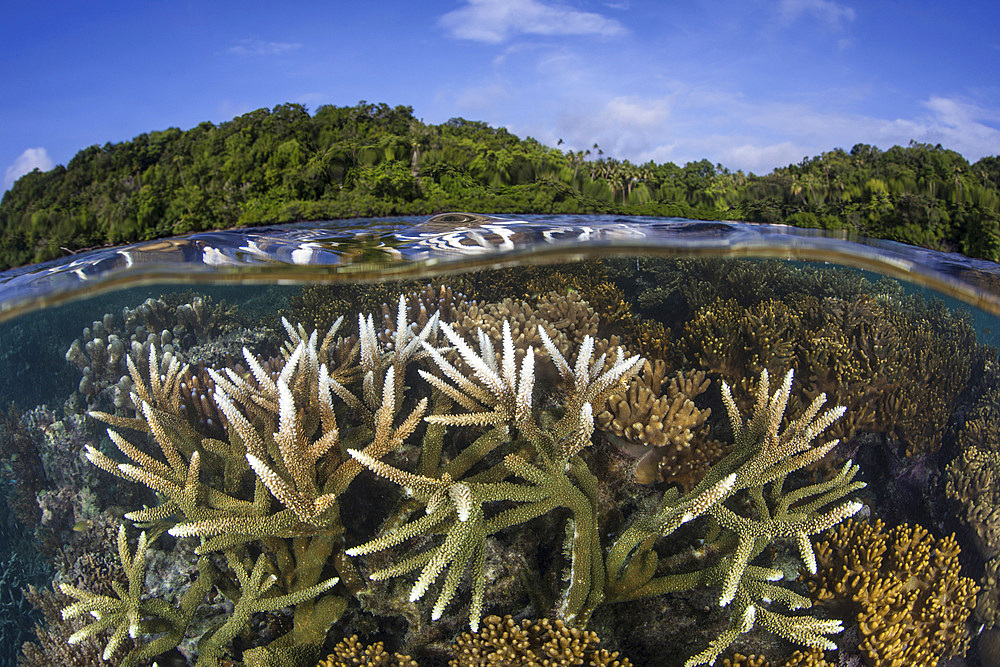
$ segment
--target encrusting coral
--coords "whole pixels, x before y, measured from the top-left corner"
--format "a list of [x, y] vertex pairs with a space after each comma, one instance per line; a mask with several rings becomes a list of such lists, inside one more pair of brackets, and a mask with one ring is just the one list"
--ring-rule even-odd
[[[578, 335], [536, 326], [540, 348], [515, 336], [508, 318], [492, 334], [479, 327], [472, 332], [444, 321], [440, 310], [414, 323], [406, 296], [400, 296], [392, 335], [386, 336], [373, 315], [358, 315], [356, 336], [339, 336], [341, 318], [325, 334], [284, 323], [288, 336], [277, 375], [244, 349], [245, 375], [230, 368], [209, 370], [222, 431], [202, 432], [185, 409], [181, 385], [187, 370], [175, 356], [165, 361], [154, 344], [143, 359], [127, 357], [135, 418], [93, 411], [92, 416], [107, 423], [116, 458], [91, 446], [87, 458], [106, 472], [156, 492], [157, 503], [125, 515], [142, 530], [133, 549], [124, 525], [118, 535], [119, 557], [129, 580], [108, 595], [68, 585], [62, 589], [78, 600], [63, 612], [67, 617], [90, 613], [94, 619], [80, 637], [104, 628], [114, 630], [108, 652], [129, 636], [137, 642], [121, 662], [126, 666], [174, 647], [188, 631], [198, 608], [208, 597], [225, 596], [232, 608], [198, 643], [198, 666], [240, 660], [246, 665], [315, 664], [326, 633], [355, 595], [363, 606], [365, 583], [358, 577], [352, 557], [383, 563], [368, 573], [376, 581], [417, 573], [408, 596], [412, 605], [437, 587], [430, 617], [437, 620], [471, 583], [468, 621], [473, 633], [482, 628], [487, 542], [495, 535], [550, 513], [566, 523], [567, 584], [553, 605], [553, 632], [579, 636], [596, 606], [707, 586], [719, 588], [718, 604], [730, 610], [729, 627], [687, 665], [710, 664], [741, 634], [759, 627], [805, 647], [830, 648], [841, 622], [782, 612], [809, 607], [810, 600], [776, 584], [783, 572], [761, 563], [775, 540], [794, 543], [806, 569], [815, 570], [816, 558], [809, 538], [854, 514], [862, 505], [845, 499], [862, 486], [850, 461], [831, 479], [800, 487], [790, 483], [793, 473], [825, 457], [838, 441], [813, 442], [845, 413], [843, 406], [824, 410], [825, 396], [817, 396], [797, 415], [785, 417], [794, 382], [790, 371], [775, 390], [765, 369], [753, 389], [754, 405], [746, 420], [725, 382], [721, 393], [733, 434], [731, 450], [684, 493], [669, 489], [657, 503], [635, 513], [612, 540], [601, 521], [600, 481], [587, 462], [599, 411], [642, 370], [645, 361], [612, 341], [595, 339], [580, 301], [549, 302]], [[406, 492], [378, 535], [346, 550], [342, 497], [364, 469]], [[175, 603], [147, 595], [143, 586], [147, 550], [166, 533], [178, 539], [198, 539], [196, 577]], [[658, 566], [657, 543], [702, 528], [717, 557], [691, 572], [665, 572]], [[249, 628], [255, 614], [294, 605], [288, 632], [267, 644], [237, 650], [232, 640]], [[688, 378], [692, 394], [704, 381]], [[565, 349], [554, 338], [563, 333]]]
[[935, 540], [922, 526], [901, 525], [886, 531], [881, 520], [871, 523], [850, 520], [842, 524], [816, 544], [817, 572], [806, 580], [816, 599], [848, 609], [856, 616], [862, 638], [859, 647], [868, 664], [886, 667], [920, 664], [932, 667], [942, 658], [964, 655], [969, 644], [966, 622], [976, 603], [977, 586], [972, 579], [962, 577], [959, 561], [960, 550], [953, 536]]

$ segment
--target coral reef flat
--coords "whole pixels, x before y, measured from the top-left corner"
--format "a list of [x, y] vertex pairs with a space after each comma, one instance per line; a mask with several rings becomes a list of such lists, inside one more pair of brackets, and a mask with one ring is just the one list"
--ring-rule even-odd
[[2, 513], [0, 548], [0, 665], [338, 666], [343, 665], [995, 665], [1000, 618], [1000, 372], [990, 316], [897, 280], [832, 265], [773, 260], [618, 257], [437, 275], [418, 280], [261, 286], [158, 286], [114, 292], [23, 316], [0, 326]]

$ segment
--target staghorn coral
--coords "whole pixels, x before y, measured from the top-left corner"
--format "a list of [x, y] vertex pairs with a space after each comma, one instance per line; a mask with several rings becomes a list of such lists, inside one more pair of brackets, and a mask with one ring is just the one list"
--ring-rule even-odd
[[[36, 641], [25, 642], [21, 648], [22, 653], [18, 663], [21, 667], [50, 667], [57, 665], [68, 667], [91, 667], [116, 664], [104, 658], [104, 647], [107, 642], [107, 636], [96, 635], [80, 638], [71, 644], [70, 639], [85, 627], [86, 620], [78, 618], [64, 618], [61, 611], [72, 599], [57, 590], [45, 589], [39, 591], [31, 586], [25, 595], [31, 604], [43, 613], [44, 623], [35, 625]], [[132, 647], [131, 638], [124, 638], [119, 646], [122, 652], [129, 651]]]
[[[792, 388], [792, 372], [788, 373], [779, 389], [770, 395], [768, 372], [764, 370], [757, 388], [755, 406], [750, 419], [744, 422], [727, 383], [723, 383], [723, 397], [734, 435], [734, 450], [711, 469], [704, 479], [681, 499], [674, 493], [658, 512], [629, 526], [611, 549], [608, 559], [608, 599], [624, 600], [703, 585], [721, 585], [720, 606], [733, 605], [729, 626], [706, 650], [690, 659], [686, 665], [712, 664], [738, 636], [758, 626], [804, 646], [830, 649], [835, 646], [825, 635], [841, 632], [841, 622], [781, 614], [763, 605], [777, 600], [791, 609], [808, 608], [809, 599], [770, 583], [783, 577], [782, 571], [750, 564], [775, 538], [793, 539], [806, 569], [814, 571], [817, 565], [809, 536], [830, 528], [861, 509], [860, 502], [846, 502], [827, 510], [822, 509], [865, 485], [852, 480], [859, 469], [849, 461], [833, 479], [784, 493], [783, 488], [789, 473], [820, 460], [839, 442], [835, 439], [813, 448], [812, 441], [844, 413], [842, 406], [820, 413], [825, 397], [818, 397], [801, 416], [780, 429]], [[712, 518], [716, 543], [724, 545], [729, 555], [720, 562], [692, 572], [656, 576], [658, 557], [647, 532], [654, 526], [660, 535], [668, 535], [703, 512]], [[734, 511], [724, 502], [744, 491], [749, 517]], [[763, 487], [772, 484], [769, 503]]]
[[482, 629], [474, 634], [466, 632], [455, 640], [453, 651], [456, 657], [449, 662], [450, 667], [489, 667], [495, 665], [516, 665], [528, 667], [584, 665], [596, 667], [628, 667], [632, 663], [626, 658], [619, 659], [617, 652], [609, 652], [598, 647], [600, 640], [596, 633], [567, 626], [563, 621], [544, 619], [533, 622], [526, 619], [517, 624], [509, 615], [502, 618], [494, 615], [484, 619]]
[[936, 665], [941, 658], [964, 655], [969, 644], [966, 622], [975, 603], [978, 586], [970, 579], [961, 576], [959, 560], [960, 550], [953, 536], [935, 540], [922, 526], [901, 525], [888, 530], [880, 520], [874, 523], [847, 521], [816, 543], [817, 572], [806, 579], [815, 599], [848, 608], [856, 615], [862, 637], [859, 648], [869, 664], [888, 667], [907, 664]]
[[[409, 594], [411, 609], [435, 587], [432, 620], [470, 587], [469, 624], [475, 629], [483, 615], [487, 555], [496, 536], [541, 517], [566, 526], [563, 561], [568, 581], [550, 607], [570, 628], [583, 627], [597, 605], [708, 586], [721, 586], [719, 604], [732, 610], [729, 628], [688, 664], [711, 663], [738, 635], [759, 627], [806, 646], [828, 646], [840, 623], [772, 610], [769, 600], [797, 610], [809, 601], [773, 583], [780, 573], [756, 562], [773, 541], [794, 541], [805, 564], [813, 563], [808, 537], [856, 512], [860, 505], [843, 499], [863, 485], [853, 480], [858, 468], [848, 464], [834, 478], [808, 486], [786, 488], [789, 474], [824, 457], [837, 442], [812, 443], [844, 413], [842, 407], [823, 412], [820, 396], [785, 427], [781, 425], [791, 393], [792, 374], [773, 393], [767, 372], [761, 374], [751, 418], [744, 420], [726, 384], [722, 394], [734, 433], [734, 448], [685, 495], [671, 490], [639, 511], [606, 538], [601, 482], [589, 464], [595, 413], [639, 371], [644, 361], [611, 341], [585, 334], [564, 352], [545, 326], [534, 327], [544, 353], [515, 335], [511, 320], [501, 320], [497, 340], [480, 328], [471, 341], [435, 311], [421, 328], [412, 323], [406, 295], [399, 298], [395, 326], [388, 341], [373, 315], [358, 315], [357, 336], [339, 337], [340, 318], [326, 334], [284, 323], [288, 337], [278, 375], [245, 349], [246, 374], [232, 367], [209, 370], [222, 431], [205, 433], [187, 415], [181, 385], [188, 371], [176, 356], [167, 360], [151, 345], [146, 358], [126, 358], [136, 417], [91, 412], [110, 426], [105, 451], [90, 446], [87, 458], [105, 472], [157, 492], [156, 503], [125, 515], [144, 531], [133, 551], [120, 531], [119, 556], [130, 581], [110, 595], [73, 587], [77, 611], [101, 612], [94, 625], [137, 636], [124, 665], [167, 647], [192, 630], [193, 614], [209, 598], [225, 597], [232, 610], [198, 643], [199, 666], [241, 659], [247, 664], [316, 662], [324, 635], [348, 604], [341, 594], [324, 595], [340, 575], [346, 589], [368, 606], [366, 588], [349, 556], [364, 556], [374, 581], [418, 572]], [[343, 496], [362, 469], [407, 491], [378, 535], [344, 552]], [[150, 595], [139, 579], [149, 547], [164, 534], [198, 541], [190, 586], [174, 601]], [[706, 529], [715, 556], [693, 572], [665, 573], [657, 568], [656, 544], [683, 541], [698, 527]], [[254, 647], [234, 639], [250, 628], [255, 613], [295, 604], [284, 635]], [[586, 312], [576, 297], [557, 307], [551, 294], [552, 313]], [[677, 378], [678, 390], [692, 391], [704, 382]]]
[[[534, 418], [535, 354], [530, 347], [518, 363], [511, 325], [505, 322], [500, 353], [482, 332], [478, 353], [444, 322], [440, 327], [472, 373], [466, 376], [433, 347], [424, 345], [441, 375], [421, 371], [421, 376], [465, 412], [428, 415], [430, 425], [476, 427], [485, 431], [458, 456], [442, 465], [433, 457], [422, 458], [420, 473], [410, 473], [353, 450], [351, 455], [376, 474], [402, 487], [425, 509], [416, 518], [396, 517], [384, 534], [346, 552], [354, 557], [381, 552], [428, 533], [444, 535], [444, 540], [368, 575], [378, 581], [421, 570], [409, 594], [410, 602], [420, 600], [444, 573], [444, 580], [432, 610], [431, 619], [441, 618], [468, 569], [474, 589], [468, 618], [474, 632], [479, 627], [484, 589], [484, 545], [488, 536], [564, 507], [571, 517], [572, 535], [565, 546], [570, 562], [569, 584], [557, 605], [558, 615], [572, 625], [583, 624], [601, 601], [622, 601], [706, 585], [722, 584], [721, 606], [735, 602], [731, 627], [688, 665], [711, 663], [739, 635], [757, 625], [807, 646], [830, 647], [826, 634], [839, 631], [840, 623], [786, 615], [761, 607], [763, 599], [778, 600], [793, 608], [808, 606], [808, 600], [771, 584], [776, 571], [749, 564], [774, 538], [794, 539], [806, 564], [814, 564], [809, 537], [858, 511], [860, 504], [849, 501], [827, 510], [822, 509], [864, 485], [852, 481], [858, 469], [848, 463], [834, 479], [783, 495], [786, 475], [823, 457], [837, 441], [813, 448], [811, 441], [843, 413], [842, 407], [819, 414], [824, 400], [818, 399], [784, 431], [779, 430], [791, 387], [790, 372], [781, 388], [770, 396], [767, 372], [762, 373], [754, 416], [744, 424], [725, 384], [723, 394], [736, 437], [736, 448], [687, 495], [667, 494], [655, 512], [637, 518], [604, 554], [595, 513], [597, 480], [579, 454], [589, 444], [594, 427], [593, 409], [640, 369], [641, 358], [626, 358], [620, 350], [609, 370], [604, 359], [593, 359], [593, 339], [585, 337], [572, 367], [543, 328], [538, 331], [565, 391], [559, 419], [543, 426]], [[729, 558], [694, 573], [657, 577], [654, 543], [703, 513], [712, 516], [728, 545]], [[753, 500], [755, 513], [745, 517], [726, 506], [725, 501], [745, 490]], [[469, 475], [474, 464], [499, 448], [510, 450], [500, 462]], [[763, 499], [762, 487], [774, 484], [773, 506]], [[511, 428], [520, 436], [511, 442]]]
[[[292, 630], [269, 645], [243, 651], [246, 661], [287, 659], [317, 651], [327, 630], [345, 608], [338, 596], [317, 597], [338, 581], [323, 574], [334, 562], [342, 531], [337, 500], [361, 468], [353, 459], [324, 455], [340, 453], [342, 444], [332, 397], [337, 396], [353, 409], [364, 423], [345, 433], [346, 442], [377, 458], [398, 447], [418, 424], [427, 404], [420, 400], [398, 427], [393, 424], [398, 409], [396, 383], [435, 328], [436, 318], [415, 337], [407, 325], [400, 328], [391, 354], [380, 348], [370, 317], [362, 322], [362, 345], [354, 347], [358, 370], [326, 365], [336, 358], [336, 326], [319, 342], [316, 335], [287, 324], [286, 362], [275, 380], [247, 350], [244, 355], [251, 372], [246, 378], [233, 371], [209, 371], [216, 388], [214, 399], [225, 418], [226, 441], [199, 435], [189, 424], [183, 412], [181, 382], [187, 370], [174, 358], [163, 373], [155, 347], [151, 349], [145, 375], [129, 357], [128, 365], [141, 418], [125, 418], [96, 412], [91, 415], [112, 425], [108, 436], [129, 463], [118, 463], [92, 446], [87, 451], [91, 462], [113, 475], [156, 489], [161, 503], [125, 515], [157, 536], [166, 530], [175, 537], [199, 537], [197, 576], [178, 605], [143, 596], [138, 577], [149, 542], [144, 532], [133, 556], [124, 545], [124, 528], [119, 539], [120, 558], [129, 575], [129, 588], [118, 588], [114, 598], [76, 588], [68, 589], [80, 601], [66, 613], [94, 610], [104, 614], [98, 624], [147, 638], [126, 655], [124, 665], [164, 651], [179, 642], [202, 600], [214, 589], [234, 601], [229, 618], [199, 645], [198, 665], [218, 665], [230, 643], [259, 612], [296, 605]], [[121, 428], [149, 432], [163, 459], [155, 458], [120, 434]], [[364, 372], [362, 399], [339, 383], [360, 376]], [[153, 626], [170, 628], [166, 635], [149, 637]], [[225, 556], [225, 562], [207, 556], [215, 551]]]
[[[433, 285], [429, 284], [419, 290], [405, 293], [407, 311], [405, 316], [417, 333], [436, 312], [441, 320], [451, 322], [458, 318], [458, 313], [467, 309], [469, 305], [465, 295], [444, 284], [439, 285], [436, 289]], [[396, 329], [398, 312], [391, 309], [387, 303], [382, 303], [382, 324], [384, 331], [380, 336], [388, 344]]]

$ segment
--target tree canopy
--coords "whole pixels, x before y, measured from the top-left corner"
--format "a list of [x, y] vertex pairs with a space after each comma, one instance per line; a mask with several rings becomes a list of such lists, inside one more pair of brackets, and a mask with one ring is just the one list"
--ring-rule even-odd
[[595, 143], [592, 151], [564, 151], [480, 122], [456, 118], [439, 125], [425, 124], [407, 107], [362, 102], [352, 107], [322, 106], [312, 115], [299, 103], [257, 110], [220, 124], [206, 122], [186, 131], [174, 128], [141, 135], [129, 141], [84, 148], [66, 166], [22, 176], [0, 202], [0, 267], [48, 260], [87, 247], [131, 242], [196, 231], [308, 220], [397, 215], [425, 215], [452, 209], [487, 213], [612, 213], [773, 222], [854, 232], [997, 261], [1000, 257], [1000, 157], [988, 157], [971, 164], [955, 151], [917, 142], [884, 150], [860, 143], [848, 151], [838, 148], [761, 176], [731, 170], [704, 160], [683, 165], [647, 163], [640, 165], [606, 156]]

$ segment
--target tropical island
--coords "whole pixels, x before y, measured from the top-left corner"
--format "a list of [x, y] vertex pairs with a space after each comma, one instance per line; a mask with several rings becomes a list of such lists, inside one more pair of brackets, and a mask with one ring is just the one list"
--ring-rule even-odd
[[1000, 156], [985, 157], [971, 164], [960, 154], [937, 145], [914, 143], [885, 150], [859, 143], [849, 151], [838, 148], [763, 175], [748, 174], [703, 160], [684, 165], [648, 163], [637, 165], [605, 155], [597, 144], [587, 150], [565, 151], [481, 122], [456, 118], [435, 126], [416, 118], [411, 107], [362, 102], [352, 107], [322, 106], [311, 115], [300, 103], [253, 111], [218, 125], [206, 121], [187, 131], [173, 128], [141, 135], [129, 141], [82, 149], [67, 165], [25, 175], [0, 199], [0, 269], [40, 262], [96, 246], [120, 244], [206, 230], [328, 219], [431, 214], [455, 209], [483, 213], [624, 214], [781, 223], [875, 237], [997, 261], [1000, 257]]

